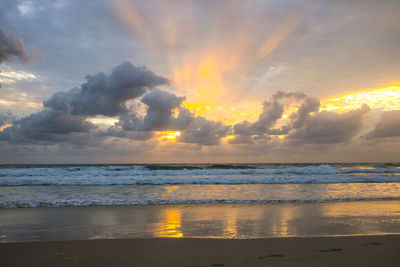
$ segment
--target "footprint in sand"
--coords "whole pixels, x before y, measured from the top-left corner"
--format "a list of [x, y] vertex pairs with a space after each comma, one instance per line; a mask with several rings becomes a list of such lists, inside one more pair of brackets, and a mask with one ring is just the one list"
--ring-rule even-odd
[[65, 255], [68, 253], [64, 252], [54, 252], [53, 255]]
[[258, 257], [258, 259], [273, 258], [280, 258], [285, 256], [281, 254], [272, 254], [270, 255], [262, 256]]
[[214, 263], [216, 264], [206, 265], [195, 265], [192, 267], [199, 267], [214, 266], [226, 266], [224, 264], [218, 263]]
[[320, 250], [318, 251], [322, 253], [333, 252], [339, 252], [343, 250], [339, 248], [332, 248], [328, 250]]
[[361, 244], [364, 246], [377, 245], [381, 245], [384, 243], [374, 242], [372, 242], [370, 243]]

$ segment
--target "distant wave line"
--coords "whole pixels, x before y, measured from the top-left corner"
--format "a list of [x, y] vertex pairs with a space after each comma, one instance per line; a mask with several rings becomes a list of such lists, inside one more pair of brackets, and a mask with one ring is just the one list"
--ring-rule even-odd
[[352, 183], [400, 183], [400, 175], [382, 176], [327, 176], [323, 175], [315, 176], [303, 175], [305, 176], [292, 176], [286, 177], [278, 176], [262, 177], [254, 176], [232, 177], [218, 177], [206, 178], [202, 177], [188, 178], [163, 177], [153, 178], [122, 178], [112, 179], [104, 178], [100, 179], [90, 178], [48, 179], [16, 179], [12, 178], [6, 179], [0, 179], [0, 186], [110, 186], [133, 185], [139, 186], [150, 185], [237, 185], [260, 184], [338, 184], [343, 183], [347, 184]]

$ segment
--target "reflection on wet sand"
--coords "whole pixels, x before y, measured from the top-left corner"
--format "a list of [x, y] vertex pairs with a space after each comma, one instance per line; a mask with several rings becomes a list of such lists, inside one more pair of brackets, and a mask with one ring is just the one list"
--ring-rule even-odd
[[190, 205], [150, 205], [95, 207], [38, 208], [30, 209], [0, 209], [0, 237], [0, 242], [22, 241], [57, 240], [74, 240], [106, 238], [148, 238], [152, 237], [175, 238], [258, 238], [306, 236], [358, 235], [369, 234], [400, 234], [400, 201], [372, 201], [366, 202], [307, 203], [297, 204], [212, 204]]
[[167, 209], [163, 212], [164, 214], [163, 218], [161, 220], [160, 224], [161, 226], [159, 230], [154, 232], [156, 235], [156, 237], [163, 237], [178, 238], [182, 238], [183, 234], [181, 230], [181, 214], [180, 210], [171, 208], [173, 209]]
[[232, 238], [236, 238], [237, 236], [237, 217], [235, 216], [233, 217], [228, 217], [224, 225], [224, 231], [226, 236]]
[[285, 204], [265, 205], [261, 204], [251, 205], [196, 205], [160, 208], [160, 224], [156, 224], [158, 229], [146, 229], [150, 232], [154, 232], [159, 237], [185, 237], [208, 238], [252, 238], [335, 235], [345, 235], [391, 233], [400, 233], [400, 201], [382, 201], [378, 202], [357, 202], [298, 204]]
[[291, 234], [295, 234], [292, 229], [288, 228], [290, 227], [289, 222], [292, 219], [293, 215], [292, 217], [293, 210], [291, 209], [285, 209], [283, 210], [282, 210], [279, 217], [275, 218], [272, 228], [273, 232], [280, 236], [284, 237], [286, 236], [290, 236]]
[[341, 217], [345, 215], [360, 216], [360, 217], [365, 216], [391, 216], [394, 214], [400, 215], [400, 201], [383, 201], [379, 202], [348, 202], [338, 203], [342, 205], [323, 205], [323, 212], [326, 216], [333, 217]]

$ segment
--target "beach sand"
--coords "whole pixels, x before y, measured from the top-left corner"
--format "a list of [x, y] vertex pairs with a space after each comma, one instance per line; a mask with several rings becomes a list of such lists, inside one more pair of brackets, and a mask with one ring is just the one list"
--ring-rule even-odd
[[75, 241], [60, 241], [9, 243], [0, 244], [1, 266], [399, 266], [400, 260], [400, 236], [392, 235], [380, 236], [363, 236], [296, 238], [246, 239], [170, 239], [163, 238], [141, 239], [119, 239]]

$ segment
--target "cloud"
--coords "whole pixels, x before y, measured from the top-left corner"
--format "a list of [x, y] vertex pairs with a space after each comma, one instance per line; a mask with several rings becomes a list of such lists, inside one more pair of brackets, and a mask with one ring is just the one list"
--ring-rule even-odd
[[143, 126], [142, 126], [144, 130], [165, 130], [171, 125], [172, 115], [173, 110], [178, 108], [182, 102], [186, 98], [182, 97], [178, 97], [174, 94], [170, 94], [164, 91], [156, 90], [145, 95], [141, 100], [148, 108], [146, 114], [143, 121]]
[[400, 135], [400, 110], [393, 110], [391, 111], [385, 111], [381, 116], [374, 129], [365, 136], [364, 137], [364, 138], [369, 139], [381, 138], [392, 137], [399, 137]]
[[[134, 113], [130, 113], [121, 115], [118, 122], [113, 126], [103, 132], [99, 133], [100, 136], [111, 136], [136, 140], [146, 140], [154, 137], [154, 131], [161, 131], [165, 130], [174, 131], [180, 131], [181, 135], [177, 138], [176, 142], [188, 143], [209, 146], [219, 145], [221, 138], [225, 137], [230, 129], [230, 126], [225, 125], [221, 122], [216, 122], [208, 120], [202, 117], [197, 117], [188, 110], [180, 106], [185, 97], [178, 97], [174, 94], [158, 90], [154, 90], [143, 97], [140, 101], [148, 107], [145, 115], [142, 117]], [[178, 116], [173, 116], [174, 109], [178, 112]]]
[[[225, 125], [221, 122], [216, 122], [208, 120], [202, 117], [197, 117], [192, 113], [181, 105], [185, 97], [179, 97], [174, 94], [159, 90], [155, 90], [143, 96], [141, 102], [147, 106], [146, 114], [142, 117], [134, 113], [130, 113], [121, 115], [118, 122], [100, 135], [105, 136], [110, 136], [140, 140], [150, 139], [154, 136], [153, 131], [162, 131], [166, 130], [173, 131], [181, 131], [181, 135], [177, 139], [178, 142], [210, 146], [220, 144], [220, 139], [228, 134], [230, 127]], [[177, 112], [177, 116], [174, 116], [174, 111]]]
[[73, 115], [90, 116], [102, 115], [107, 116], [115, 116], [129, 112], [125, 104], [129, 100], [131, 100], [141, 96], [149, 90], [153, 89], [157, 86], [169, 84], [166, 78], [157, 75], [153, 72], [145, 67], [137, 67], [126, 61], [114, 68], [109, 76], [103, 73], [92, 75], [87, 75], [85, 79], [88, 81], [79, 88], [74, 88], [67, 92], [55, 93], [50, 100], [44, 102], [44, 106], [52, 109], [67, 112]]
[[271, 97], [269, 101], [265, 101], [263, 104], [263, 110], [259, 117], [257, 121], [253, 123], [248, 122], [247, 120], [234, 126], [234, 131], [235, 135], [247, 136], [258, 135], [263, 135], [274, 125], [276, 121], [282, 117], [284, 110], [284, 104], [278, 101], [283, 97], [284, 92], [279, 91]]
[[[163, 91], [158, 90], [154, 90], [144, 96], [141, 100], [147, 107], [146, 115], [144, 117], [143, 122], [140, 128], [142, 130], [148, 131], [175, 130], [183, 130], [187, 128], [192, 122], [195, 118], [194, 114], [192, 113], [181, 105], [185, 98], [186, 97], [179, 97], [173, 94]], [[176, 112], [178, 116], [174, 117], [174, 112]]]
[[97, 128], [95, 125], [89, 122], [84, 118], [77, 116], [69, 115], [65, 113], [52, 110], [44, 110], [13, 122], [12, 126], [5, 129], [3, 131], [0, 135], [0, 140], [6, 141], [17, 144], [42, 142], [46, 143], [59, 142], [65, 142], [73, 140], [72, 139], [71, 133], [88, 133], [93, 129]]
[[296, 129], [287, 136], [288, 140], [303, 143], [313, 143], [317, 144], [328, 143], [339, 143], [348, 141], [357, 134], [361, 127], [363, 116], [371, 110], [367, 105], [363, 104], [361, 108], [343, 113], [341, 114], [328, 111], [324, 111], [314, 114], [304, 121], [302, 127]]
[[177, 139], [178, 142], [188, 143], [192, 143], [200, 145], [211, 146], [220, 144], [220, 139], [228, 134], [229, 130], [230, 130], [230, 126], [225, 125], [221, 122], [210, 121], [202, 117], [195, 117], [194, 119], [185, 130], [182, 131], [180, 136]]
[[[105, 131], [99, 134], [103, 136], [111, 136], [123, 138], [127, 138], [137, 140], [145, 140], [153, 137], [154, 135], [153, 131], [172, 130], [184, 130], [193, 121], [194, 115], [189, 111], [181, 106], [182, 102], [185, 98], [176, 96], [175, 94], [159, 90], [154, 90], [143, 96], [141, 101], [147, 108], [145, 115], [140, 117], [133, 109], [128, 113], [121, 114], [119, 117], [119, 121]], [[174, 111], [179, 112], [177, 117], [174, 117]]]
[[[268, 100], [263, 103], [263, 110], [256, 122], [252, 123], [245, 121], [234, 126], [234, 130], [235, 138], [230, 140], [230, 143], [234, 144], [247, 143], [251, 143], [253, 139], [261, 139], [265, 134], [272, 135], [278, 135], [287, 134], [291, 128], [297, 128], [301, 127], [309, 116], [310, 113], [314, 112], [318, 112], [320, 104], [319, 100], [313, 97], [310, 97], [300, 92], [290, 92], [278, 91]], [[291, 125], [285, 125], [278, 129], [273, 128], [278, 120], [281, 119], [285, 110], [292, 102], [301, 104], [297, 112], [293, 112], [290, 117], [291, 121]]]
[[[97, 126], [87, 120], [88, 116], [92, 116], [101, 115], [110, 116], [126, 114], [128, 110], [125, 104], [126, 101], [134, 99], [142, 95], [148, 90], [154, 89], [155, 86], [168, 83], [167, 79], [161, 77], [144, 67], [137, 67], [128, 62], [124, 62], [114, 68], [110, 75], [105, 75], [103, 72], [93, 76], [88, 75], [86, 83], [82, 84], [81, 88], [74, 88], [67, 92], [62, 92], [54, 94], [51, 98], [43, 103], [45, 109], [13, 122], [13, 126], [5, 129], [0, 135], [0, 140], [16, 143], [43, 142], [49, 143], [54, 142], [75, 142], [74, 136], [79, 135], [80, 140], [84, 140], [88, 141], [90, 134]], [[87, 133], [87, 138], [82, 138], [82, 133]]]
[[6, 33], [3, 28], [0, 27], [0, 64], [3, 62], [12, 60], [13, 56], [19, 59], [22, 63], [27, 63], [30, 61], [30, 57], [28, 55], [22, 39], [16, 36], [12, 33]]
[[[289, 93], [281, 91], [277, 91], [269, 100], [264, 102], [263, 106], [263, 110], [256, 122], [252, 123], [245, 121], [234, 126], [234, 131], [235, 137], [228, 142], [232, 144], [254, 144], [270, 142], [274, 135], [288, 135], [281, 143], [298, 144], [315, 143], [313, 144], [334, 143], [347, 142], [358, 133], [362, 125], [363, 116], [371, 110], [367, 105], [363, 105], [360, 109], [350, 111], [342, 114], [338, 113], [325, 111], [319, 112], [320, 102], [317, 98], [308, 96], [301, 92]], [[295, 109], [287, 118], [283, 118], [283, 114]]]
[[[126, 115], [128, 116], [124, 116], [124, 118], [120, 118], [120, 121], [113, 126], [104, 131], [100, 131], [95, 133], [95, 136], [102, 137], [111, 137], [124, 138], [134, 140], [146, 140], [150, 139], [155, 136], [153, 131], [146, 131], [138, 130], [136, 129], [137, 125], [140, 125], [141, 120], [138, 124], [134, 123], [133, 122], [130, 126], [129, 123], [131, 123], [126, 121], [128, 120], [133, 118], [137, 118], [136, 116], [132, 116]], [[123, 124], [123, 128], [119, 127]], [[125, 121], [121, 121], [121, 119], [124, 119]]]
[[309, 117], [311, 112], [318, 112], [319, 110], [320, 105], [320, 101], [317, 99], [313, 97], [305, 97], [303, 102], [296, 113], [292, 113], [291, 118], [293, 121], [293, 128], [299, 128], [303, 126], [305, 122]]
[[229, 140], [229, 144], [251, 144], [253, 143], [253, 139], [251, 135], [246, 135], [237, 134], [234, 138]]

